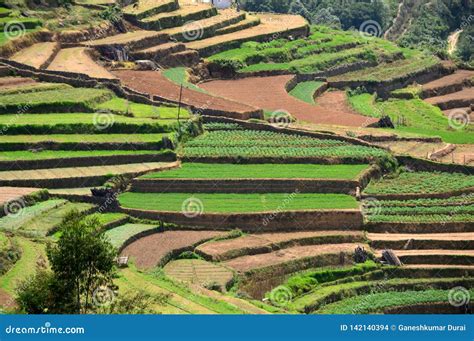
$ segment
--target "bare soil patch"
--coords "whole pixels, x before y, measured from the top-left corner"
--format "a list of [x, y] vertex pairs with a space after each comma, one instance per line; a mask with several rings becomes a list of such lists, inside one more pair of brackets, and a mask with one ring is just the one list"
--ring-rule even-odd
[[134, 259], [137, 267], [142, 269], [151, 268], [159, 264], [162, 259], [172, 251], [192, 246], [215, 237], [224, 235], [226, 232], [210, 231], [166, 231], [166, 232], [154, 234], [137, 240], [126, 247], [121, 253], [122, 256], [128, 256]]
[[39, 69], [39, 68], [45, 64], [55, 51], [57, 43], [53, 42], [41, 42], [33, 45], [27, 48], [21, 50], [9, 58], [17, 62], [25, 64]]
[[104, 68], [95, 62], [88, 54], [85, 47], [76, 47], [74, 48], [61, 49], [53, 61], [49, 66], [48, 69], [49, 70], [78, 73], [85, 74], [91, 77], [111, 79], [116, 78]]
[[251, 270], [284, 263], [308, 257], [311, 257], [328, 254], [353, 253], [358, 244], [348, 243], [342, 244], [329, 244], [321, 245], [299, 246], [264, 254], [239, 257], [223, 263], [224, 264], [240, 272], [245, 272]]
[[256, 234], [248, 235], [239, 238], [206, 243], [199, 246], [197, 250], [209, 256], [214, 260], [219, 260], [228, 259], [245, 254], [252, 254], [270, 252], [276, 249], [292, 247], [300, 245], [318, 244], [318, 241], [322, 241], [328, 238], [341, 236], [343, 241], [348, 241], [348, 239], [356, 239], [361, 240], [364, 233], [357, 231], [315, 231], [313, 232], [275, 233]]
[[40, 189], [36, 188], [32, 188], [14, 187], [0, 187], [0, 205], [4, 204], [5, 203], [14, 199], [20, 198], [20, 197], [31, 194], [38, 191]]
[[2, 307], [5, 309], [9, 309], [14, 308], [17, 306], [13, 297], [2, 289], [0, 287], [0, 307]]
[[1, 77], [0, 80], [0, 89], [5, 89], [12, 88], [20, 86], [28, 85], [37, 83], [36, 81], [30, 78], [14, 77]]
[[452, 74], [446, 76], [424, 84], [422, 86], [422, 90], [425, 92], [436, 92], [441, 91], [445, 88], [451, 87], [455, 85], [460, 85], [474, 77], [474, 71], [468, 70], [458, 70]]
[[201, 87], [211, 93], [243, 103], [247, 103], [251, 105], [265, 110], [278, 111], [282, 110], [288, 112], [299, 120], [319, 124], [326, 124], [343, 126], [364, 127], [377, 121], [375, 118], [365, 117], [354, 112], [348, 105], [344, 92], [339, 91], [324, 93], [317, 101], [317, 105], [313, 105], [299, 100], [289, 95], [286, 90], [285, 85], [294, 77], [291, 75], [279, 75], [281, 76], [259, 77], [252, 77], [234, 80], [220, 80], [212, 81], [200, 84]]
[[[121, 80], [122, 84], [139, 92], [151, 94], [173, 102], [179, 102], [180, 86], [171, 82], [159, 72], [151, 71], [141, 71], [121, 70], [111, 72]], [[257, 109], [248, 105], [215, 96], [210, 95], [185, 88], [183, 88], [182, 101], [184, 104], [198, 108], [203, 110], [210, 109], [243, 113], [256, 111]]]

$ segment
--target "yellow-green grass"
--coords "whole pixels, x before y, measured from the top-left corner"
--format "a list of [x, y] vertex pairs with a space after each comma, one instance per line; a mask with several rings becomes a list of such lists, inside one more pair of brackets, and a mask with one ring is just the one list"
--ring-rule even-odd
[[191, 89], [196, 91], [203, 92], [205, 93], [206, 91], [193, 84], [189, 82], [188, 78], [189, 78], [185, 67], [175, 67], [177, 68], [173, 68], [167, 69], [162, 72], [163, 76], [164, 76], [174, 83], [178, 85], [183, 85], [183, 87]]
[[[116, 97], [96, 106], [97, 109], [108, 110], [125, 114], [130, 114], [137, 118], [149, 118], [166, 120], [177, 119], [178, 113], [178, 108], [174, 106], [155, 106], [131, 102], [125, 99]], [[185, 119], [190, 117], [189, 111], [181, 107], [180, 114], [180, 119]]]
[[232, 164], [185, 163], [180, 168], [167, 171], [147, 174], [142, 178], [156, 178], [181, 179], [185, 178], [220, 179], [253, 178], [257, 179], [261, 178], [290, 179], [298, 178], [321, 179], [355, 179], [369, 166], [365, 165], [328, 165], [306, 164], [280, 164], [276, 168], [274, 164], [248, 164], [244, 165]]
[[143, 224], [135, 224], [131, 223], [129, 224], [125, 224], [106, 231], [106, 235], [109, 239], [112, 245], [117, 248], [120, 248], [127, 240], [140, 233], [156, 229], [158, 231], [157, 225]]
[[389, 116], [392, 120], [396, 127], [395, 131], [399, 132], [415, 134], [427, 136], [439, 136], [446, 142], [450, 143], [467, 144], [474, 143], [474, 127], [469, 125], [455, 129], [450, 125], [449, 120], [440, 109], [420, 99], [402, 100], [404, 99], [390, 99], [386, 101], [376, 101], [373, 95], [367, 93], [348, 97], [349, 101], [355, 110], [364, 115], [372, 117], [381, 117], [385, 115]]
[[45, 83], [36, 83], [32, 84], [20, 85], [10, 88], [0, 89], [0, 95], [9, 95], [23, 93], [28, 93], [42, 91], [46, 91], [59, 90], [71, 88], [71, 86], [66, 84], [58, 83], [49, 83], [43, 82]]
[[27, 151], [4, 151], [0, 153], [0, 161], [8, 161], [31, 160], [56, 159], [68, 158], [91, 157], [122, 155], [146, 155], [150, 154], [157, 155], [165, 153], [169, 153], [169, 151], [139, 150], [98, 150], [76, 151], [43, 150], [34, 152], [26, 150]]
[[37, 267], [37, 262], [39, 258], [46, 260], [45, 249], [44, 244], [38, 243], [28, 239], [20, 237], [14, 237], [22, 250], [22, 256], [7, 273], [0, 277], [0, 287], [8, 293], [13, 295], [16, 287], [20, 281], [22, 281], [33, 275], [36, 271]]
[[317, 89], [321, 87], [321, 86], [326, 83], [319, 81], [309, 81], [305, 82], [302, 82], [297, 84], [289, 93], [290, 95], [310, 104], [315, 104], [314, 98], [314, 94]]
[[202, 203], [203, 213], [240, 213], [263, 212], [274, 211], [284, 203], [286, 204], [284, 210], [288, 211], [297, 210], [343, 209], [354, 209], [358, 207], [357, 201], [352, 197], [348, 195], [336, 194], [300, 194], [294, 195], [283, 193], [259, 194], [213, 194], [203, 193], [199, 194], [187, 193], [146, 193], [129, 192], [122, 194], [119, 198], [120, 204], [124, 207], [138, 209], [160, 211], [166, 211], [181, 212], [183, 205], [190, 200]]
[[51, 141], [51, 142], [66, 143], [70, 142], [73, 143], [82, 143], [86, 142], [95, 143], [131, 143], [160, 142], [164, 136], [168, 136], [170, 134], [94, 134], [53, 134], [49, 135], [0, 135], [0, 143], [35, 143]]

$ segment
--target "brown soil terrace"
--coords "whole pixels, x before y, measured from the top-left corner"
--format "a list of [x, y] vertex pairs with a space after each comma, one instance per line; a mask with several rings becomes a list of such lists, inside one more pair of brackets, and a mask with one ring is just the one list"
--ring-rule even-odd
[[458, 84], [462, 85], [464, 81], [466, 81], [474, 77], [474, 71], [468, 70], [457, 70], [457, 71], [449, 75], [435, 80], [427, 83], [423, 84], [422, 89], [424, 91], [435, 91]]
[[[137, 71], [121, 70], [111, 72], [121, 80], [122, 84], [139, 92], [150, 94], [175, 102], [179, 101], [180, 86], [171, 82], [159, 72], [151, 71]], [[245, 104], [210, 95], [185, 88], [183, 88], [182, 102], [187, 105], [193, 106], [204, 110], [211, 109], [244, 113], [258, 109]]]
[[[12, 56], [10, 59], [19, 63], [25, 64], [33, 67], [38, 69], [45, 64], [52, 55], [57, 47], [57, 43], [53, 42], [44, 42], [35, 44], [27, 48], [21, 50]], [[75, 64], [73, 60], [71, 60], [68, 62]]]
[[240, 272], [244, 272], [255, 269], [262, 268], [291, 261], [308, 257], [311, 257], [328, 254], [338, 254], [342, 252], [352, 254], [358, 245], [359, 244], [347, 243], [342, 244], [329, 244], [321, 245], [299, 246], [264, 254], [239, 257], [223, 263], [226, 264], [225, 265], [235, 269]]
[[306, 232], [280, 233], [270, 233], [246, 235], [242, 237], [234, 239], [211, 242], [201, 245], [196, 249], [210, 256], [214, 259], [218, 259], [230, 251], [234, 250], [271, 247], [283, 242], [294, 242], [296, 245], [303, 240], [311, 238], [329, 236], [345, 236], [362, 238], [363, 233], [358, 231], [310, 231]]
[[274, 111], [283, 110], [288, 112], [299, 120], [317, 124], [328, 124], [359, 127], [364, 127], [373, 123], [377, 122], [377, 119], [363, 116], [356, 113], [348, 105], [345, 93], [341, 91], [327, 92], [317, 99], [317, 105], [312, 105], [299, 100], [293, 97], [287, 93], [285, 86], [294, 76], [292, 75], [279, 75], [281, 76], [259, 77], [252, 77], [234, 80], [217, 80], [199, 84], [202, 88], [213, 94], [234, 100], [242, 103], [246, 103], [259, 108]]
[[1, 77], [0, 80], [0, 89], [1, 89], [16, 88], [14, 87], [29, 85], [37, 83], [36, 81], [30, 78], [16, 77]]
[[227, 232], [209, 231], [167, 231], [162, 233], [158, 233], [141, 238], [127, 246], [121, 253], [122, 256], [128, 256], [134, 259], [137, 267], [144, 269], [151, 268], [157, 265], [168, 253], [178, 249], [184, 248], [212, 238], [225, 235]]
[[14, 187], [0, 187], [0, 205], [5, 203], [11, 200], [19, 198], [23, 196], [29, 195], [35, 192], [39, 191], [39, 189], [37, 188]]

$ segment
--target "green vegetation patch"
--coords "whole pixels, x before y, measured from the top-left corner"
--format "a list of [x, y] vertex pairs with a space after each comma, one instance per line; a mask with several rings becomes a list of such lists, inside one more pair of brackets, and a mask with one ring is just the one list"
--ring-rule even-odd
[[297, 84], [289, 93], [290, 95], [303, 101], [311, 104], [315, 104], [314, 98], [314, 94], [316, 90], [326, 83], [319, 81], [308, 81], [306, 82], [302, 82]]
[[266, 131], [248, 130], [243, 131], [235, 130], [211, 131], [194, 139], [185, 144], [183, 152], [186, 157], [194, 158], [203, 157], [237, 157], [248, 158], [271, 157], [281, 158], [290, 157], [316, 157], [332, 159], [347, 158], [347, 159], [364, 161], [375, 158], [387, 156], [387, 152], [381, 149], [370, 147], [353, 145], [343, 141], [331, 140], [329, 139], [325, 140], [302, 136], [284, 134]]
[[[178, 108], [173, 106], [155, 106], [144, 104], [131, 102], [122, 98], [115, 97], [103, 103], [97, 105], [95, 108], [129, 115], [138, 118], [149, 118], [166, 120], [167, 119], [177, 119], [178, 115]], [[185, 119], [190, 117], [189, 111], [184, 108], [181, 108], [180, 113], [180, 119]]]
[[417, 194], [434, 193], [440, 193], [465, 189], [474, 187], [474, 176], [466, 175], [458, 173], [424, 172], [403, 172], [398, 175], [387, 177], [371, 182], [364, 192], [369, 195], [384, 194], [409, 194], [413, 193]]
[[141, 224], [126, 224], [116, 227], [105, 232], [106, 236], [110, 239], [111, 244], [117, 248], [121, 247], [125, 242], [134, 236], [143, 232], [158, 229], [157, 225]]
[[35, 92], [46, 91], [61, 90], [73, 88], [69, 85], [65, 84], [58, 83], [60, 84], [54, 83], [37, 83], [33, 84], [21, 85], [10, 88], [0, 89], [0, 95], [5, 95], [22, 94]]
[[136, 150], [113, 150], [109, 151], [105, 150], [69, 151], [51, 150], [31, 151], [25, 150], [27, 151], [5, 151], [0, 154], [0, 161], [34, 160], [51, 159], [76, 158], [83, 157], [98, 157], [103, 156], [126, 155], [148, 155], [150, 154], [157, 155], [170, 153], [170, 151]]
[[245, 165], [231, 164], [182, 163], [181, 168], [167, 171], [147, 174], [142, 178], [172, 178], [182, 179], [189, 178], [216, 179], [257, 178], [271, 178], [292, 179], [297, 178], [328, 179], [356, 179], [360, 173], [364, 171], [368, 166], [366, 165], [328, 165], [306, 164], [282, 164], [277, 167], [273, 164], [249, 164]]
[[36, 143], [48, 141], [62, 143], [123, 143], [125, 148], [127, 143], [156, 143], [161, 142], [163, 137], [168, 136], [168, 134], [92, 134], [51, 134], [49, 135], [0, 135], [0, 143]]
[[283, 193], [261, 194], [207, 194], [177, 193], [144, 193], [128, 192], [120, 195], [119, 200], [123, 207], [147, 210], [181, 212], [186, 202], [193, 200], [202, 206], [203, 213], [231, 213], [262, 212], [273, 211], [284, 205], [284, 210], [288, 211], [295, 210], [343, 209], [354, 209], [358, 207], [357, 201], [352, 197], [348, 195], [332, 194], [298, 194], [294, 195]]
[[439, 136], [446, 142], [463, 144], [474, 143], [474, 127], [469, 125], [463, 128], [457, 129], [452, 128], [448, 119], [439, 108], [432, 105], [420, 99], [402, 100], [404, 99], [390, 99], [386, 101], [376, 101], [374, 96], [370, 94], [361, 94], [359, 95], [349, 96], [349, 102], [356, 111], [367, 116], [379, 118], [383, 116], [389, 116], [396, 127], [394, 131], [398, 132], [430, 136]]
[[[325, 314], [360, 314], [381, 313], [385, 308], [402, 306], [406, 306], [424, 303], [445, 302], [443, 303], [449, 304], [449, 300], [450, 294], [449, 290], [426, 290], [424, 291], [414, 291], [373, 293], [368, 295], [357, 296], [342, 300], [338, 302], [327, 305], [318, 311], [318, 313]], [[469, 290], [470, 295], [474, 295], [474, 290]]]
[[175, 67], [177, 68], [173, 68], [167, 69], [162, 72], [163, 76], [164, 76], [172, 82], [176, 84], [196, 91], [205, 93], [206, 91], [190, 82], [189, 81], [187, 70], [185, 67]]

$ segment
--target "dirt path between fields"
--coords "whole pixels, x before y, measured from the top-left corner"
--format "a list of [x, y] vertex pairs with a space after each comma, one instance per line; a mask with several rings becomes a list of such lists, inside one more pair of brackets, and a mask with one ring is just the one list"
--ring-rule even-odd
[[346, 98], [345, 93], [341, 91], [327, 92], [318, 98], [315, 106], [297, 99], [287, 93], [285, 86], [294, 76], [290, 75], [279, 75], [281, 76], [261, 77], [255, 77], [233, 80], [218, 80], [202, 83], [200, 87], [213, 94], [236, 101], [249, 104], [259, 108], [271, 111], [286, 111], [299, 120], [319, 124], [327, 124], [343, 126], [364, 127], [377, 121], [377, 119], [362, 116], [358, 114], [349, 107]]

